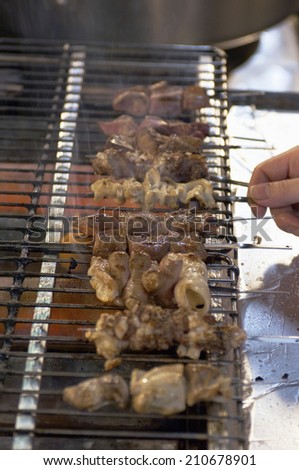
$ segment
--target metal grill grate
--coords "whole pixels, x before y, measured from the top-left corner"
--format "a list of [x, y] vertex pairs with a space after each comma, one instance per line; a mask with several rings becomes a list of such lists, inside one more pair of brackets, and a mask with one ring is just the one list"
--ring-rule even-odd
[[[226, 135], [226, 61], [221, 51], [208, 47], [117, 45], [81, 45], [41, 42], [2, 40], [0, 44], [0, 72], [5, 77], [0, 93], [0, 159], [1, 163], [0, 224], [0, 448], [113, 449], [137, 448], [182, 449], [193, 448], [216, 449], [245, 448], [246, 440], [242, 410], [242, 382], [240, 350], [226, 356], [208, 355], [202, 360], [214, 363], [233, 378], [233, 399], [224, 405], [214, 404], [194, 406], [182, 414], [164, 418], [153, 415], [137, 415], [131, 411], [119, 412], [109, 408], [91, 413], [73, 410], [62, 402], [62, 388], [103, 372], [103, 362], [84, 338], [84, 331], [95, 324], [101, 309], [90, 286], [87, 271], [91, 254], [91, 247], [77, 240], [62, 240], [60, 235], [68, 229], [68, 221], [75, 216], [89, 215], [97, 209], [90, 188], [94, 176], [89, 157], [102, 148], [105, 140], [99, 129], [98, 120], [117, 117], [111, 108], [111, 92], [121, 85], [148, 84], [164, 79], [170, 83], [184, 85], [198, 83], [207, 88], [212, 106], [193, 116], [181, 116], [186, 119], [201, 119], [210, 121], [211, 135], [205, 141], [203, 152], [206, 156], [211, 173], [229, 176], [229, 147]], [[224, 289], [236, 286], [238, 274], [235, 250], [209, 255], [208, 264], [213, 300], [211, 312], [226, 323], [237, 321], [236, 295]], [[174, 354], [124, 354], [120, 371], [127, 379], [133, 367], [145, 367], [179, 361]], [[226, 234], [232, 236], [230, 192], [229, 184], [215, 184], [215, 191], [222, 201], [215, 213]]]

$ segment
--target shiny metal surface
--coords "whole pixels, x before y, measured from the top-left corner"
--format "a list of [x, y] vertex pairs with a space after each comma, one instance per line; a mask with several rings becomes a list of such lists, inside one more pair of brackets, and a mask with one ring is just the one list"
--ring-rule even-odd
[[[278, 250], [269, 252], [261, 250], [257, 255], [251, 251], [239, 250], [240, 280], [239, 288], [249, 289], [253, 292], [240, 297], [238, 304], [241, 317], [248, 336], [246, 347], [245, 366], [247, 370], [247, 394], [246, 407], [250, 423], [249, 449], [299, 450], [299, 345], [297, 341], [299, 328], [299, 239], [278, 229], [270, 215], [258, 221], [253, 217], [249, 208], [244, 205], [236, 204], [234, 212], [242, 217], [250, 217], [245, 227], [235, 222], [235, 228], [242, 237], [246, 236], [250, 239], [258, 233], [270, 243], [284, 243], [293, 246], [293, 252]], [[262, 33], [259, 47], [255, 55], [246, 63], [232, 74], [229, 81], [230, 87], [251, 90], [267, 90], [265, 107], [259, 105], [259, 111], [254, 103], [249, 106], [238, 106], [231, 108], [228, 120], [229, 134], [254, 139], [265, 140], [273, 150], [232, 150], [232, 175], [247, 182], [255, 165], [266, 159], [298, 144], [299, 108], [296, 94], [299, 90], [299, 53], [298, 20], [292, 19]], [[256, 295], [253, 291], [260, 288], [271, 288], [278, 294], [272, 297], [265, 294]], [[245, 188], [239, 188], [237, 193], [244, 194]], [[256, 341], [251, 337], [262, 337], [263, 341]], [[238, 138], [231, 141], [237, 144]], [[289, 100], [291, 92], [294, 99]]]
[[259, 32], [277, 23], [291, 14], [299, 10], [298, 0], [224, 0], [187, 0], [183, 2], [179, 0], [83, 0], [26, 0], [10, 0], [0, 4], [0, 36], [13, 35], [25, 38], [58, 39], [78, 40], [83, 42], [88, 40], [111, 41], [120, 41], [173, 44], [215, 44], [226, 48], [251, 43], [257, 39]]

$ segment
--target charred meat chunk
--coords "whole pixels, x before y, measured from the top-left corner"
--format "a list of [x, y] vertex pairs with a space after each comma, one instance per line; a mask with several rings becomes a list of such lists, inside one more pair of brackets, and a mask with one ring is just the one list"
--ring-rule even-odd
[[119, 356], [124, 350], [137, 351], [163, 351], [177, 345], [177, 353], [179, 357], [188, 357], [195, 360], [199, 358], [202, 351], [213, 351], [226, 352], [233, 348], [239, 347], [244, 341], [246, 337], [245, 332], [235, 325], [218, 325], [211, 315], [204, 315], [195, 309], [184, 308], [172, 309], [151, 305], [141, 305], [130, 310], [111, 312], [103, 312], [100, 316], [95, 328], [86, 333], [86, 338], [95, 344], [98, 355], [107, 359], [112, 359]]
[[118, 179], [123, 178], [134, 178], [141, 182], [150, 168], [155, 168], [160, 174], [162, 179], [170, 178], [178, 182], [185, 182], [196, 179], [208, 177], [208, 172], [205, 157], [200, 154], [201, 139], [193, 136], [180, 136], [174, 135], [168, 136], [164, 136], [158, 133], [153, 129], [142, 128], [134, 138], [118, 135], [113, 135], [107, 140], [105, 149], [97, 153], [96, 157], [92, 163], [95, 174], [112, 176]]

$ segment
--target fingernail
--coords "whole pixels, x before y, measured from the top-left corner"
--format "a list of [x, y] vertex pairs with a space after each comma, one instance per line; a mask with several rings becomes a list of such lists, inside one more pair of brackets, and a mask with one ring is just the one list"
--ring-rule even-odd
[[265, 183], [267, 184], [261, 184], [255, 185], [250, 188], [250, 196], [254, 201], [258, 200], [262, 200], [267, 199], [270, 197], [270, 188], [269, 184]]

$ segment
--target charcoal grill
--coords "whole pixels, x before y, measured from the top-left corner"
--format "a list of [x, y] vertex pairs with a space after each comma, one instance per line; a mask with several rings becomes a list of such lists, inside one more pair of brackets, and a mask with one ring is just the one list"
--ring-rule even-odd
[[[165, 418], [154, 415], [138, 415], [132, 411], [118, 412], [111, 407], [92, 413], [72, 409], [62, 401], [63, 388], [103, 372], [103, 361], [84, 337], [84, 332], [93, 326], [101, 310], [86, 275], [92, 248], [82, 240], [61, 238], [70, 217], [93, 214], [96, 208], [90, 188], [94, 176], [89, 158], [104, 146], [105, 139], [98, 127], [99, 120], [117, 117], [111, 106], [111, 93], [121, 86], [152, 83], [163, 79], [172, 84], [184, 85], [198, 83], [206, 88], [210, 98], [211, 107], [181, 118], [209, 121], [211, 130], [203, 148], [211, 174], [229, 176], [229, 147], [226, 132], [227, 101], [226, 80], [226, 59], [224, 53], [213, 47], [118, 44], [80, 44], [9, 39], [0, 42], [0, 71], [3, 77], [0, 93], [0, 158], [1, 162], [0, 229], [0, 449], [245, 449], [247, 443], [242, 405], [242, 370], [241, 351], [237, 350], [227, 355], [208, 354], [201, 359], [216, 365], [232, 377], [233, 397], [226, 403], [194, 406], [181, 414]], [[237, 288], [238, 271], [236, 249], [226, 249], [208, 257], [208, 266], [213, 299], [211, 310], [218, 320], [227, 323], [237, 323], [237, 296], [231, 288]], [[145, 354], [124, 354], [119, 372], [127, 379], [133, 367], [146, 368], [179, 361], [173, 352]], [[213, 183], [220, 202], [215, 214], [226, 240], [233, 240], [231, 190], [228, 183]]]

